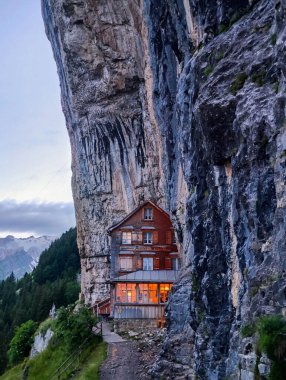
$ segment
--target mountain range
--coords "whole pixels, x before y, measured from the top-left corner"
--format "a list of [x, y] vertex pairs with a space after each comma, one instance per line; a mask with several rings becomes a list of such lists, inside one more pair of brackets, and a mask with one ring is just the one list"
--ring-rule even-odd
[[52, 242], [58, 237], [54, 236], [46, 236], [36, 237], [32, 236], [25, 238], [16, 238], [11, 235], [9, 235], [4, 238], [0, 238], [0, 281], [6, 278], [13, 272], [16, 278], [21, 278], [26, 272], [30, 272], [37, 266], [39, 258], [42, 252], [49, 247]]

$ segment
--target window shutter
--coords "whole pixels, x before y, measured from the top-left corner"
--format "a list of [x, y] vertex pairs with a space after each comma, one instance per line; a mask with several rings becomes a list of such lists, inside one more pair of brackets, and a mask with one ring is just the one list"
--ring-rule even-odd
[[137, 243], [138, 239], [138, 234], [136, 232], [132, 232], [132, 243]]
[[138, 232], [138, 244], [142, 244], [142, 240], [143, 236], [142, 232]]
[[121, 232], [116, 232], [115, 239], [117, 244], [121, 244], [122, 239], [121, 234]]
[[166, 244], [170, 244], [171, 246], [172, 242], [172, 232], [173, 231], [170, 230], [166, 231]]
[[132, 258], [132, 271], [136, 271], [136, 257], [135, 254]]
[[160, 268], [160, 262], [159, 257], [155, 257], [154, 260], [154, 270], [159, 270]]
[[153, 244], [158, 244], [158, 231], [154, 231], [153, 234]]
[[172, 262], [170, 257], [166, 257], [165, 260], [165, 269], [167, 270], [171, 270], [172, 268]]
[[142, 258], [140, 255], [137, 260], [137, 270], [142, 270]]

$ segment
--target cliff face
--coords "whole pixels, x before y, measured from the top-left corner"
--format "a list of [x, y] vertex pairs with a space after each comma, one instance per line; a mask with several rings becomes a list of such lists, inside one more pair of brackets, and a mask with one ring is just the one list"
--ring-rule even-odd
[[108, 297], [109, 259], [109, 240], [107, 234], [107, 228], [122, 218], [144, 200], [151, 199], [164, 206], [165, 199], [161, 181], [162, 173], [160, 157], [161, 146], [158, 127], [153, 114], [152, 97], [147, 101], [145, 82], [151, 81], [150, 72], [145, 62], [144, 40], [141, 36], [142, 26], [142, 13], [138, 4], [132, 0], [120, 1], [88, 1], [44, 0], [43, 5], [43, 15], [48, 36], [52, 44], [60, 78], [62, 94], [62, 104], [66, 119], [71, 143], [73, 176], [72, 185], [75, 204], [78, 232], [78, 242], [81, 255], [82, 275], [82, 291], [86, 302], [91, 302]]
[[48, 36], [52, 44], [60, 78], [63, 107], [71, 140], [73, 163], [73, 185], [83, 277], [82, 288], [86, 301], [94, 301], [107, 295], [108, 288], [104, 283], [109, 275], [109, 244], [106, 229], [145, 199], [151, 199], [169, 210], [176, 228], [183, 262], [181, 277], [173, 292], [168, 308], [168, 334], [153, 376], [211, 379], [235, 378], [252, 379], [256, 362], [254, 338], [241, 338], [240, 327], [264, 313], [286, 313], [285, 280], [285, 223], [286, 188], [285, 183], [286, 143], [285, 112], [285, 5], [283, 1], [248, 1], [148, 0], [140, 1], [116, 0], [99, 1], [43, 0], [43, 13]]

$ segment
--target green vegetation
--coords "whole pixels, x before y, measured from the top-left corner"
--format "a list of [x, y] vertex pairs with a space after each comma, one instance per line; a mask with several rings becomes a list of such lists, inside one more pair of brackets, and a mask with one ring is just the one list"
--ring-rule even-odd
[[98, 320], [92, 315], [90, 310], [83, 306], [78, 306], [74, 309], [71, 305], [66, 308], [60, 308], [57, 317], [53, 322], [53, 328], [54, 334], [48, 345], [47, 349], [33, 359], [24, 361], [22, 364], [6, 372], [0, 379], [2, 380], [26, 378], [28, 380], [38, 380], [40, 375], [41, 380], [46, 380], [54, 378], [59, 378], [63, 380], [72, 378], [77, 379], [99, 379], [99, 370], [101, 363], [106, 359], [106, 344], [102, 342], [101, 337], [95, 336], [92, 332], [92, 328]]
[[272, 86], [273, 90], [276, 94], [279, 92], [279, 81], [275, 81]]
[[69, 349], [73, 349], [80, 344], [92, 334], [92, 327], [96, 324], [97, 320], [91, 313], [87, 307], [79, 306], [78, 311], [73, 311], [73, 307], [74, 306], [70, 305], [66, 308], [62, 307], [58, 310], [57, 314], [57, 318], [55, 320], [54, 331], [55, 333], [53, 339], [59, 342], [63, 340], [69, 345]]
[[204, 193], [204, 197], [207, 198], [209, 197], [209, 190], [205, 190]]
[[250, 337], [254, 335], [256, 331], [256, 327], [254, 323], [250, 324], [247, 324], [243, 326], [242, 325], [241, 331], [241, 335], [243, 338], [248, 337]]
[[257, 328], [259, 335], [258, 346], [258, 350], [265, 353], [272, 362], [270, 371], [269, 380], [274, 380], [281, 379], [285, 378], [286, 368], [286, 363], [285, 359], [286, 355], [286, 320], [280, 315], [270, 315], [264, 317], [260, 319], [258, 323]]
[[252, 82], [253, 82], [259, 87], [263, 86], [265, 84], [266, 72], [263, 70], [262, 70], [254, 73], [251, 77]]
[[230, 92], [234, 95], [241, 89], [242, 89], [247, 78], [247, 74], [245, 72], [242, 72], [238, 73], [234, 81], [233, 82], [230, 87]]
[[104, 362], [107, 356], [107, 343], [103, 342], [101, 342], [97, 347], [97, 348], [91, 355], [83, 370], [80, 372], [78, 376], [76, 376], [75, 380], [98, 380], [100, 379], [99, 372], [101, 364]]
[[276, 45], [277, 40], [277, 36], [275, 33], [271, 35], [271, 40], [270, 38], [271, 42], [271, 43], [273, 46]]
[[0, 376], [0, 380], [22, 380], [23, 378], [23, 376], [24, 364], [22, 363], [12, 368], [6, 372], [5, 373], [3, 376]]
[[204, 71], [204, 75], [209, 76], [213, 71], [213, 67], [211, 66], [207, 66]]
[[32, 345], [34, 340], [34, 334], [37, 328], [37, 324], [33, 321], [29, 320], [17, 328], [14, 336], [10, 343], [10, 347], [8, 353], [9, 364], [10, 366], [14, 365], [18, 363], [28, 356]]
[[199, 291], [199, 283], [194, 273], [192, 273], [192, 292], [196, 293], [197, 292]]
[[230, 25], [229, 27], [229, 24], [225, 23], [221, 23], [220, 25], [219, 23], [218, 30], [218, 34], [225, 32], [229, 29]]
[[0, 282], [0, 374], [4, 372], [8, 363], [8, 358], [7, 353], [9, 344], [13, 338], [16, 328], [29, 320], [40, 322], [47, 318], [53, 302], [57, 308], [73, 303], [77, 300], [80, 289], [79, 285], [76, 279], [77, 275], [80, 271], [80, 263], [78, 250], [76, 242], [76, 229], [70, 229], [58, 239], [41, 255], [38, 267], [30, 274], [26, 274], [24, 277], [17, 281], [12, 273], [6, 280]]
[[229, 21], [227, 21], [227, 20], [220, 24], [219, 23], [218, 30], [218, 34], [225, 32], [243, 16], [250, 10], [247, 7], [246, 9], [242, 9], [238, 11], [235, 12], [231, 17]]
[[262, 352], [266, 354], [271, 361], [271, 368], [268, 380], [284, 379], [286, 371], [286, 363], [285, 359], [286, 355], [286, 319], [281, 315], [268, 315], [263, 317], [262, 317], [255, 323], [244, 325], [241, 330], [242, 337], [248, 337], [253, 336], [257, 331], [258, 335], [257, 350], [256, 348], [257, 359], [255, 369], [255, 380], [260, 379], [258, 368], [258, 366]]
[[220, 50], [216, 52], [215, 57], [215, 58], [217, 61], [218, 62], [225, 57], [225, 51], [221, 50]]

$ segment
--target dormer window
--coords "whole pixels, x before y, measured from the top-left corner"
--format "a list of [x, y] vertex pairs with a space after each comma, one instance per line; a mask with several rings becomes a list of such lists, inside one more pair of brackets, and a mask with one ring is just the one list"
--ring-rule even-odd
[[143, 240], [144, 244], [152, 244], [153, 242], [153, 233], [151, 232], [144, 232], [143, 235]]
[[153, 209], [151, 208], [144, 208], [144, 220], [152, 220], [153, 218]]

